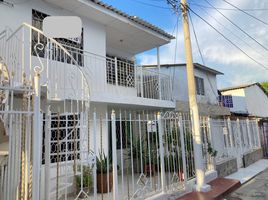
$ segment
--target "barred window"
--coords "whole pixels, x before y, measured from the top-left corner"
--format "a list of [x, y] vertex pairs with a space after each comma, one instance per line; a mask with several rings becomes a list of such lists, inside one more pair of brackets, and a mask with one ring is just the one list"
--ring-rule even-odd
[[204, 79], [199, 77], [195, 76], [195, 80], [196, 90], [197, 95], [203, 95], [204, 97], [205, 93], [204, 84]]
[[[69, 52], [77, 62], [80, 66], [83, 66], [83, 28], [82, 31], [80, 40], [76, 38], [74, 39], [56, 38], [55, 40], [63, 45]], [[40, 30], [42, 30], [43, 25], [43, 21], [45, 17], [49, 16], [49, 15], [33, 9], [32, 12], [32, 25], [36, 28]], [[32, 33], [32, 55], [36, 56], [36, 54], [34, 50], [34, 46], [39, 42], [45, 45], [47, 45], [47, 41], [45, 37], [46, 36], [41, 35], [40, 34], [38, 39], [38, 34], [35, 30]], [[55, 47], [52, 51], [53, 55], [52, 59], [55, 60], [62, 62], [72, 63], [71, 59], [70, 58], [66, 58], [62, 52], [60, 52], [60, 49], [55, 49]], [[45, 50], [40, 50], [42, 51], [38, 51], [40, 57], [45, 57]]]
[[[78, 126], [78, 121], [79, 123], [80, 116], [76, 114], [76, 115], [71, 114], [63, 115], [58, 116], [57, 114], [52, 114], [50, 123], [51, 123], [50, 131], [49, 136], [50, 134], [50, 162], [52, 163], [56, 163], [59, 159], [59, 162], [68, 161], [74, 160], [76, 155], [76, 159], [79, 159], [80, 155], [79, 150], [80, 152], [80, 126]], [[43, 141], [42, 160], [42, 164], [45, 164], [45, 132], [46, 122], [44, 119], [43, 128]], [[45, 119], [45, 114], [44, 117]]]
[[[106, 69], [107, 83], [115, 85], [117, 81], [117, 84], [121, 86], [130, 87], [135, 87], [135, 73], [134, 62], [126, 59], [121, 58], [117, 58], [117, 69], [114, 67], [116, 67], [114, 57], [115, 59], [115, 57], [107, 55], [106, 62]], [[117, 76], [117, 80], [116, 79]]]
[[231, 95], [223, 95], [225, 96], [220, 96], [220, 104], [225, 107], [229, 108], [233, 108], [233, 99]]

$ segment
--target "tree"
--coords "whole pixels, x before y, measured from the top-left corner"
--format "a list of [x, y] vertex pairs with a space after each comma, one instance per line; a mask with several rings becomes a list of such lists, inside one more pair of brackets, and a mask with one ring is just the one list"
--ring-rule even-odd
[[268, 82], [262, 82], [261, 84], [264, 89], [268, 92]]

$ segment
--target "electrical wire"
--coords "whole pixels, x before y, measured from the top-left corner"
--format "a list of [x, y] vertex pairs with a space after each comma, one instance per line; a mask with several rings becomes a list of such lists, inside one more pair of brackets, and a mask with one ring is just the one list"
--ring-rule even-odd
[[246, 35], [258, 44], [264, 49], [267, 51], [268, 51], [268, 48], [266, 47], [254, 38], [239, 26], [236, 24], [231, 20], [227, 17], [220, 11], [211, 4], [208, 0], [203, 0], [205, 1], [219, 13], [227, 20], [233, 25]]
[[264, 65], [252, 57], [248, 54], [242, 49], [233, 42], [222, 33], [218, 30], [212, 25], [198, 14], [189, 7], [187, 7], [191, 12], [199, 18], [205, 23], [213, 29], [219, 34], [226, 40], [239, 50], [246, 56], [260, 66], [266, 70], [268, 70], [268, 67]]
[[207, 10], [203, 8], [199, 8], [204, 12], [210, 17], [214, 20], [225, 29], [235, 37], [239, 40], [241, 41], [249, 48], [253, 51], [255, 52], [264, 59], [266, 59], [268, 58], [261, 53], [252, 47], [252, 45], [251, 45], [245, 40], [239, 36], [237, 34], [227, 27], [213, 16], [206, 11]]
[[268, 25], [268, 23], [258, 18], [253, 15], [250, 14], [236, 6], [225, 0], [221, 0], [225, 2], [236, 9], [251, 17], [260, 22], [266, 25]]
[[144, 5], [157, 8], [163, 9], [170, 10], [170, 7], [166, 7], [153, 4], [144, 2], [145, 1], [133, 0], [131, 1]]
[[[242, 9], [240, 10], [247, 11], [268, 11], [268, 8], [255, 8], [251, 9], [245, 8], [247, 9]], [[210, 9], [216, 9], [210, 6], [207, 6], [202, 4], [194, 3], [190, 2], [189, 5], [197, 6], [200, 7]], [[215, 7], [219, 10], [224, 10], [237, 11], [237, 9], [229, 8], [227, 8]]]

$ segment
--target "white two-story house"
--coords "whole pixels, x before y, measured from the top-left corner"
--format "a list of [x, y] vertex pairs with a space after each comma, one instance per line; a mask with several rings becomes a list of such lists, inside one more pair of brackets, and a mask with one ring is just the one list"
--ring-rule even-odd
[[[16, 137], [32, 137], [31, 133], [32, 129], [31, 122], [37, 119], [29, 118], [33, 113], [31, 93], [33, 80], [36, 66], [41, 68], [40, 80], [41, 92], [41, 111], [44, 116], [43, 142], [41, 137], [32, 145], [40, 148], [45, 145], [50, 148], [46, 153], [51, 154], [46, 157], [43, 150], [42, 163], [49, 163], [52, 170], [45, 173], [45, 169], [42, 169], [42, 183], [46, 182], [46, 189], [50, 186], [44, 179], [48, 178], [54, 181], [50, 188], [42, 191], [42, 197], [50, 193], [53, 197], [57, 196], [59, 191], [66, 190], [70, 187], [65, 181], [56, 189], [56, 172], [59, 167], [59, 155], [67, 163], [77, 159], [75, 149], [83, 149], [82, 141], [87, 141], [91, 149], [95, 149], [96, 154], [101, 146], [108, 155], [108, 133], [111, 132], [108, 120], [104, 123], [100, 120], [95, 124], [91, 121], [94, 117], [93, 112], [97, 114], [96, 118], [105, 118], [112, 109], [117, 112], [121, 110], [140, 111], [149, 110], [154, 112], [169, 109], [175, 109], [175, 104], [171, 90], [170, 76], [147, 70], [137, 66], [135, 62], [135, 55], [143, 52], [169, 43], [174, 37], [161, 29], [135, 16], [131, 16], [113, 7], [96, 0], [40, 0], [12, 1], [0, 1], [0, 44], [1, 82], [1, 92], [5, 94], [6, 101], [1, 101], [1, 119], [6, 125], [6, 130], [4, 143], [9, 141], [9, 164], [18, 174], [8, 174], [9, 187], [12, 191], [7, 193], [7, 199], [14, 199], [17, 184], [22, 182], [17, 177], [25, 178], [20, 171], [16, 169], [28, 163], [27, 158], [31, 157], [30, 153], [19, 158], [15, 157], [22, 152], [33, 152], [31, 145], [24, 141], [19, 146]], [[82, 22], [81, 36], [77, 38], [47, 38], [43, 33], [43, 19], [48, 16], [79, 16]], [[88, 128], [92, 134], [85, 140], [82, 134]], [[88, 119], [82, 115], [89, 111]], [[87, 128], [80, 124], [75, 126], [81, 120]], [[50, 113], [50, 121], [44, 118]], [[18, 131], [22, 131], [22, 135], [15, 135]], [[69, 165], [65, 165], [65, 172]], [[61, 143], [65, 144], [58, 148]], [[117, 120], [120, 115], [116, 115]], [[153, 95], [145, 95], [149, 93]], [[82, 157], [82, 153], [78, 156]]]

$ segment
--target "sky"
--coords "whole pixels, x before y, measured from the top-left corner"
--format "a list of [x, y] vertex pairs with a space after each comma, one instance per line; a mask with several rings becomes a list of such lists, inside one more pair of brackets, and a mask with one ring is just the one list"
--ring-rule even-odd
[[[193, 14], [191, 14], [194, 26], [204, 63], [203, 64], [191, 26], [191, 36], [194, 62], [198, 62], [207, 66], [223, 72], [225, 74], [218, 77], [218, 88], [221, 88], [257, 82], [268, 81], [268, 0], [225, 0], [242, 9], [255, 9], [245, 11], [265, 22], [264, 23], [259, 21], [238, 10], [229, 10], [234, 8], [222, 0], [207, 0], [214, 6], [218, 8], [226, 8], [220, 10], [226, 17], [236, 24], [257, 41], [254, 41], [222, 16], [218, 11], [212, 8], [205, 8], [200, 6], [210, 7], [205, 0], [188, 0], [191, 8], [225, 36], [233, 42], [237, 47], [234, 46], [225, 39], [213, 29]], [[185, 63], [184, 45], [181, 19], [170, 9], [170, 5], [167, 4], [165, 0], [102, 0], [107, 3], [131, 15], [136, 15], [149, 22], [174, 35], [176, 39], [165, 45], [160, 48], [160, 60], [161, 64]], [[137, 55], [136, 59], [139, 64], [156, 64], [156, 49]], [[236, 48], [238, 47], [252, 58], [264, 66], [257, 64]]]

